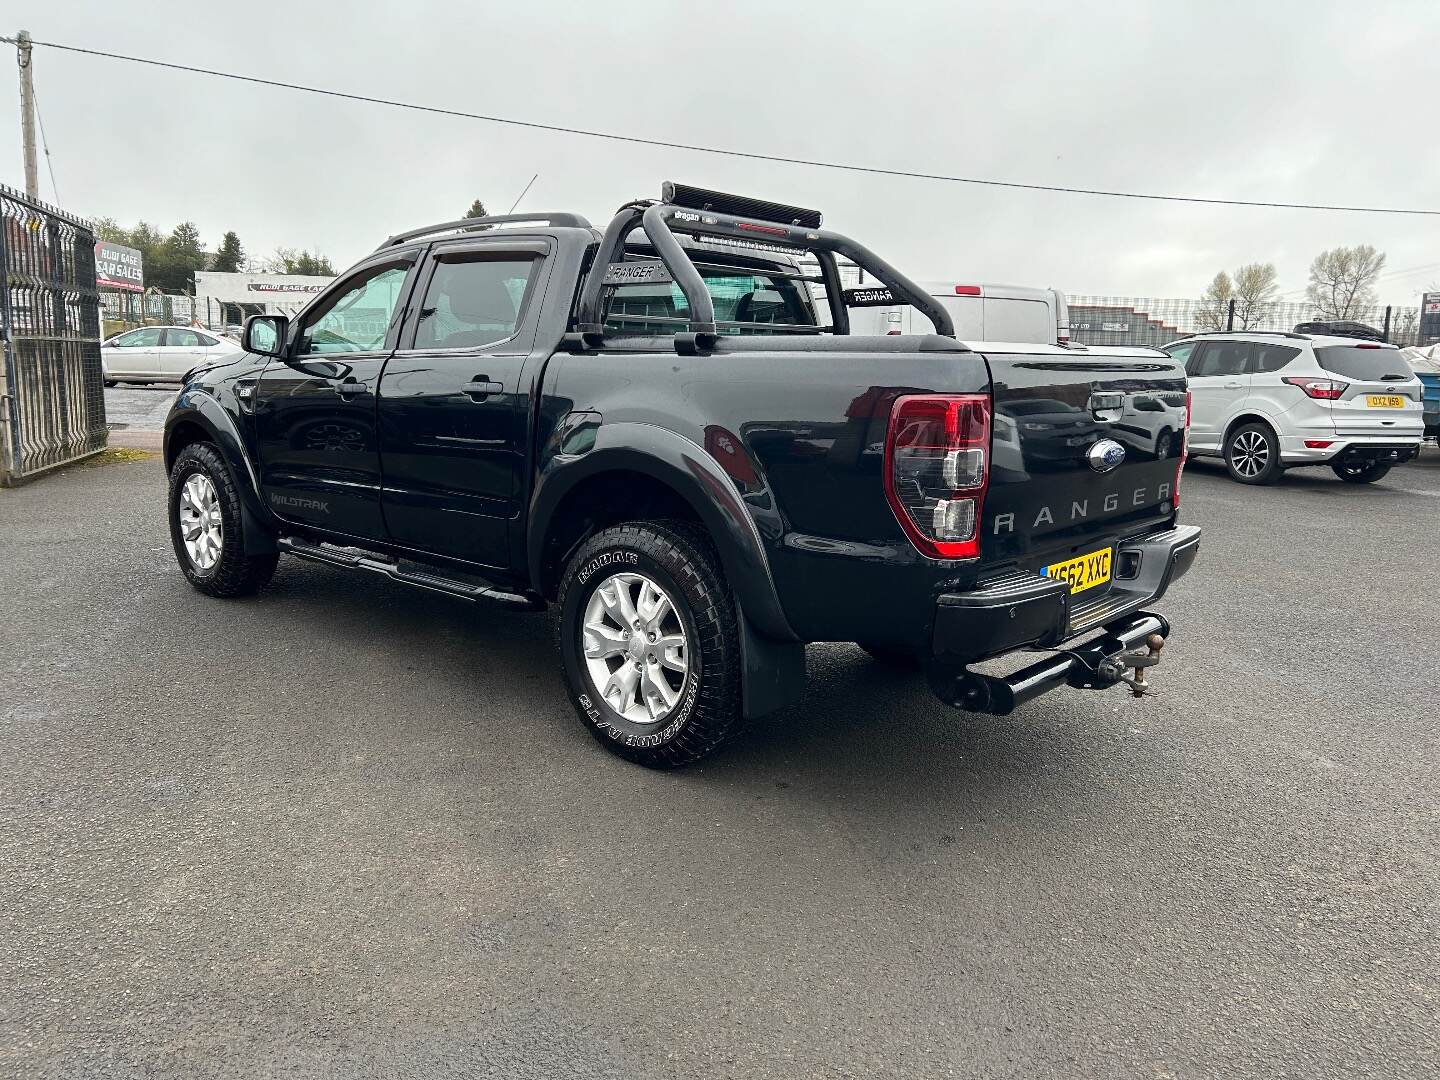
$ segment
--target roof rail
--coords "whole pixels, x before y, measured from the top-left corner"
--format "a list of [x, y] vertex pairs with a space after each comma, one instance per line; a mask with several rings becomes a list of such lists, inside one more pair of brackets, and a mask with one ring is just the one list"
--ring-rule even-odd
[[422, 227], [391, 235], [377, 247], [377, 251], [428, 235], [440, 233], [467, 230], [479, 230], [490, 225], [521, 223], [546, 224], [557, 227], [592, 228], [591, 224], [583, 215], [567, 212], [536, 212], [532, 213], [497, 215], [461, 219]]
[[1213, 336], [1217, 335], [1228, 336], [1239, 334], [1247, 334], [1267, 336], [1274, 336], [1304, 340], [1309, 340], [1309, 336], [1305, 334], [1282, 331], [1274, 331], [1250, 329], [1239, 329], [1235, 330], [1216, 330], [1191, 332], [1187, 337]]

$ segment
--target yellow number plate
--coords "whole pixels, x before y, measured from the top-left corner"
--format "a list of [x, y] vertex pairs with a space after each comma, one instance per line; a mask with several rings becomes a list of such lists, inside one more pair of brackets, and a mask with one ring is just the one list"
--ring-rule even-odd
[[1111, 580], [1112, 550], [1107, 548], [1072, 559], [1048, 565], [1041, 570], [1042, 576], [1067, 581], [1072, 593], [1077, 593], [1105, 583]]
[[1367, 395], [1367, 406], [1374, 408], [1404, 408], [1408, 399], [1404, 396], [1398, 395], [1373, 395]]

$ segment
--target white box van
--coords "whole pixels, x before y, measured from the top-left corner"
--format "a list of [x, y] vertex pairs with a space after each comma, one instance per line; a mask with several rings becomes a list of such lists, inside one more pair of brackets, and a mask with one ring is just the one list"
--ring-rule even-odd
[[[957, 339], [964, 341], [1000, 341], [1068, 345], [1070, 338], [1068, 307], [1064, 293], [1058, 290], [991, 284], [961, 284], [931, 281], [918, 283], [945, 307], [954, 322]], [[851, 334], [928, 334], [933, 330], [928, 319], [910, 305], [867, 306], [850, 307]], [[847, 294], [864, 293], [867, 288], [863, 283], [857, 288], [847, 289]]]

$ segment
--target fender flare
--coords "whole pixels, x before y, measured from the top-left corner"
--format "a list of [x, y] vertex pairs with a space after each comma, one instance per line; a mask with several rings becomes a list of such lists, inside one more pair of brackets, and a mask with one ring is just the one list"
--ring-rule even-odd
[[177, 398], [166, 420], [161, 454], [168, 470], [176, 454], [171, 449], [173, 431], [182, 424], [191, 423], [205, 430], [228, 464], [239, 491], [246, 550], [254, 554], [278, 551], [277, 538], [279, 523], [260, 497], [259, 478], [234, 418], [214, 396], [197, 387], [186, 387]]
[[625, 422], [599, 425], [593, 447], [582, 455], [556, 455], [543, 463], [528, 518], [528, 558], [531, 582], [541, 582], [544, 545], [540, 542], [567, 495], [586, 479], [604, 472], [620, 470], [642, 473], [670, 486], [692, 508], [709, 533], [744, 614], [764, 637], [783, 642], [799, 641], [784, 614], [754, 512], [741, 498], [732, 480], [701, 446], [674, 431], [647, 423]]

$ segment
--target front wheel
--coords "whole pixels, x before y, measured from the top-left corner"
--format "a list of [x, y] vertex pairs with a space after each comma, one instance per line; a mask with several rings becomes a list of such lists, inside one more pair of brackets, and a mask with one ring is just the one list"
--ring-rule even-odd
[[1385, 463], [1370, 462], [1372, 463], [1335, 463], [1331, 466], [1336, 475], [1344, 481], [1360, 484], [1374, 483], [1387, 475], [1392, 466]]
[[172, 543], [183, 574], [196, 589], [213, 597], [233, 597], [251, 594], [265, 585], [273, 575], [279, 558], [276, 552], [250, 554], [246, 549], [239, 492], [229, 469], [217, 448], [210, 443], [194, 443], [181, 450], [170, 472], [169, 511]]
[[1278, 441], [1272, 430], [1266, 425], [1259, 423], [1249, 423], [1236, 428], [1230, 435], [1225, 446], [1224, 457], [1231, 478], [1241, 483], [1252, 485], [1263, 485], [1272, 483], [1280, 477], [1282, 471]]
[[706, 534], [682, 521], [638, 521], [607, 528], [587, 541], [567, 564], [559, 589], [555, 632], [570, 696], [581, 722], [601, 744], [620, 757], [655, 769], [694, 763], [716, 751], [742, 730], [741, 665], [736, 607]]

